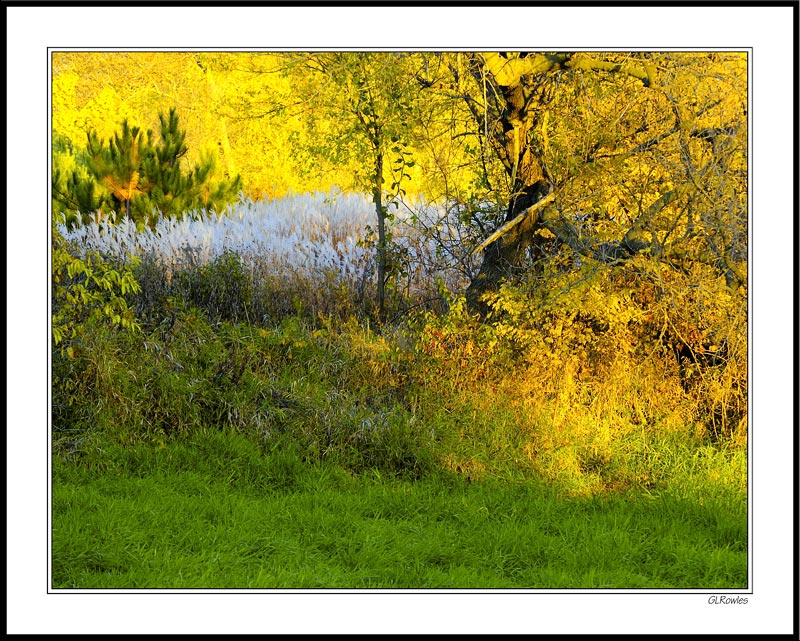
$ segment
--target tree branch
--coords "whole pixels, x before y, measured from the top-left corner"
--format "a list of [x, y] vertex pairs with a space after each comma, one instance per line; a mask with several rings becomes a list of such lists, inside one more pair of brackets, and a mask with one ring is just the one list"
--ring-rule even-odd
[[483, 250], [496, 240], [504, 235], [523, 221], [528, 216], [538, 211], [550, 203], [554, 202], [555, 196], [553, 192], [546, 196], [531, 206], [526, 209], [516, 217], [503, 225], [493, 233], [485, 240], [473, 251], [473, 255]]
[[496, 52], [483, 52], [482, 56], [486, 66], [500, 86], [512, 87], [519, 84], [523, 76], [539, 74], [564, 68], [592, 71], [602, 71], [629, 75], [640, 80], [645, 87], [650, 87], [654, 85], [656, 72], [655, 67], [651, 62], [645, 61], [640, 65], [629, 63], [616, 63], [585, 57], [576, 57], [571, 53], [542, 54], [530, 55], [524, 57], [514, 56], [508, 57]]

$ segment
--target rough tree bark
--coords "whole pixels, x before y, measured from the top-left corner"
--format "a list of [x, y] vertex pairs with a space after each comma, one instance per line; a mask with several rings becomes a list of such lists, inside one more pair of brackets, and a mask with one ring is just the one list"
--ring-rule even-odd
[[[645, 61], [639, 66], [632, 64], [625, 65], [587, 58], [576, 58], [570, 53], [546, 54], [506, 54], [485, 52], [471, 57], [473, 75], [491, 84], [493, 102], [483, 106], [488, 111], [493, 106], [497, 113], [491, 115], [494, 126], [489, 133], [489, 140], [510, 178], [512, 194], [502, 226], [491, 242], [481, 245], [484, 255], [480, 270], [466, 291], [467, 303], [471, 309], [484, 315], [489, 311], [482, 299], [483, 294], [497, 289], [501, 280], [509, 275], [530, 250], [536, 255], [537, 231], [546, 227], [561, 241], [572, 245], [575, 240], [566, 222], [555, 217], [543, 201], [552, 197], [553, 186], [540, 152], [534, 146], [531, 134], [539, 125], [539, 117], [548, 99], [545, 75], [565, 68], [626, 74], [641, 80], [644, 86], [651, 86], [655, 73], [653, 66]], [[611, 257], [619, 257], [627, 247], [609, 248]], [[480, 117], [479, 111], [471, 104], [473, 115]], [[583, 253], [589, 247], [574, 247]]]
[[[496, 288], [501, 279], [509, 275], [511, 269], [521, 261], [530, 243], [537, 225], [537, 217], [521, 215], [529, 208], [547, 195], [550, 190], [550, 184], [545, 175], [542, 163], [534, 153], [529, 143], [535, 112], [531, 107], [531, 94], [523, 85], [523, 75], [520, 69], [509, 68], [509, 60], [498, 54], [487, 53], [482, 55], [473, 55], [471, 59], [474, 74], [485, 73], [483, 80], [491, 83], [493, 91], [492, 96], [500, 113], [495, 116], [493, 129], [489, 133], [489, 140], [511, 179], [512, 195], [504, 219], [506, 225], [517, 219], [516, 224], [486, 247], [480, 272], [467, 289], [467, 301], [470, 308], [484, 313], [488, 311], [481, 299], [483, 294]], [[488, 98], [484, 109], [489, 110]]]

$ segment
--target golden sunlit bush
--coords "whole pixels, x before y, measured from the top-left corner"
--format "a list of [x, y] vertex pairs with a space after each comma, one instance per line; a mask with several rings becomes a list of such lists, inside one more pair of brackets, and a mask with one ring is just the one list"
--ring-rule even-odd
[[[743, 292], [733, 292], [709, 275], [693, 288], [663, 267], [636, 261], [622, 270], [583, 267], [526, 285], [505, 285], [487, 297], [492, 313], [485, 323], [468, 313], [463, 297], [451, 299], [448, 314], [426, 314], [414, 337], [412, 378], [429, 400], [437, 399], [443, 408], [438, 418], [449, 421], [460, 415], [459, 426], [439, 435], [444, 446], [444, 465], [474, 475], [477, 470], [464, 462], [480, 461], [482, 474], [501, 473], [494, 467], [501, 459], [577, 493], [652, 486], [670, 475], [659, 450], [665, 438], [699, 446], [707, 443], [741, 452], [746, 443], [747, 417], [746, 332], [742, 312]], [[669, 329], [691, 338], [689, 359], [671, 344]], [[484, 458], [475, 456], [476, 446], [494, 454]], [[723, 346], [714, 351], [707, 347], [712, 337]]]

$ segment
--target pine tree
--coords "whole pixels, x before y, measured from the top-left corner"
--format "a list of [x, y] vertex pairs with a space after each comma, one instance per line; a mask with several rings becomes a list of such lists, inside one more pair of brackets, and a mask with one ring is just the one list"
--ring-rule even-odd
[[144, 192], [140, 185], [141, 175], [141, 164], [151, 143], [151, 132], [145, 133], [137, 127], [130, 127], [126, 119], [122, 124], [121, 132], [116, 133], [106, 147], [93, 131], [87, 134], [88, 167], [99, 183], [108, 189], [116, 203], [115, 212], [131, 217], [131, 204], [135, 196]]
[[141, 199], [139, 203], [140, 213], [145, 216], [156, 210], [166, 217], [179, 215], [193, 206], [194, 185], [191, 174], [183, 174], [181, 167], [181, 160], [188, 151], [185, 141], [185, 132], [180, 130], [177, 116], [173, 107], [169, 112], [168, 118], [159, 113], [160, 131], [160, 141], [150, 149], [143, 163], [143, 172], [149, 187], [147, 199]]
[[180, 217], [191, 211], [220, 211], [237, 197], [241, 188], [241, 177], [213, 182], [214, 167], [213, 156], [205, 155], [198, 165], [184, 170], [183, 160], [188, 150], [185, 140], [186, 132], [181, 130], [175, 108], [170, 108], [168, 115], [159, 112], [159, 139], [155, 141], [151, 130], [144, 131], [123, 120], [120, 131], [106, 143], [93, 131], [87, 132], [87, 145], [79, 159], [88, 171], [87, 179], [75, 171], [65, 182], [62, 175], [54, 171], [53, 181], [54, 204], [64, 211], [91, 214], [101, 209], [109, 209], [116, 214], [116, 219], [126, 216], [143, 225], [154, 225], [160, 215], [167, 217]]
[[52, 211], [64, 213], [63, 221], [70, 229], [79, 223], [78, 214], [107, 214], [113, 209], [110, 197], [105, 191], [99, 188], [94, 178], [76, 169], [66, 172], [57, 167], [53, 169], [52, 180]]

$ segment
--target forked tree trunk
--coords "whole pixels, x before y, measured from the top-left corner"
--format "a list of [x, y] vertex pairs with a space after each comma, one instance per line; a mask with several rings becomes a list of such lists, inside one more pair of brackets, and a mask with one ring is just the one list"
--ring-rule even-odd
[[[641, 64], [612, 62], [586, 57], [576, 57], [569, 53], [539, 54], [507, 54], [487, 52], [472, 57], [473, 75], [482, 82], [488, 77], [492, 92], [484, 92], [485, 110], [492, 105], [499, 111], [496, 127], [489, 133], [489, 140], [511, 179], [513, 191], [501, 233], [486, 247], [480, 272], [467, 289], [467, 301], [470, 308], [484, 315], [489, 311], [481, 296], [497, 289], [502, 279], [510, 275], [539, 237], [535, 232], [542, 227], [554, 232], [552, 223], [548, 225], [542, 214], [543, 207], [533, 207], [552, 191], [551, 181], [530, 135], [538, 126], [538, 114], [548, 101], [546, 86], [542, 82], [543, 75], [554, 71], [571, 68], [585, 72], [594, 71], [623, 74], [639, 79], [646, 88], [652, 86], [656, 77], [656, 68], [649, 60], [642, 60]], [[569, 232], [555, 234], [563, 242], [575, 246], [576, 240]], [[472, 104], [471, 109], [476, 119], [480, 120], [481, 112]], [[627, 248], [615, 247], [618, 254]], [[577, 247], [582, 251], [589, 251], [588, 247]]]

